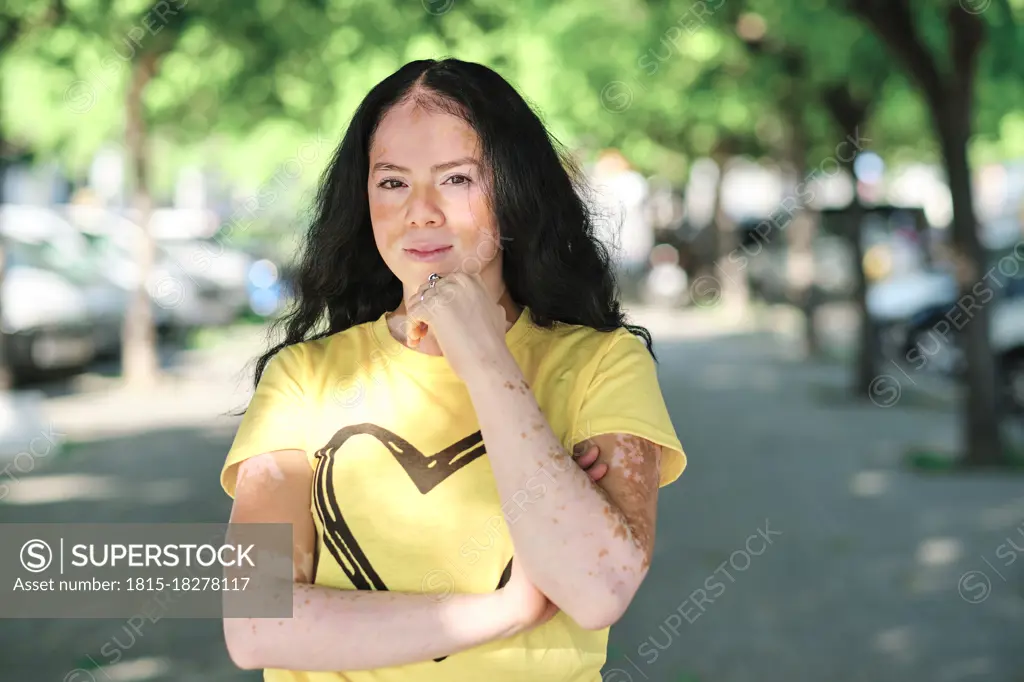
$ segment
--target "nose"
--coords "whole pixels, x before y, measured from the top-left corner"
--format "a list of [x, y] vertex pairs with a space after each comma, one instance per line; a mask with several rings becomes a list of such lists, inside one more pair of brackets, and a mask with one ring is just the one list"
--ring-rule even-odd
[[424, 187], [410, 192], [406, 210], [406, 222], [408, 227], [438, 227], [444, 225], [444, 214], [439, 205], [432, 187]]

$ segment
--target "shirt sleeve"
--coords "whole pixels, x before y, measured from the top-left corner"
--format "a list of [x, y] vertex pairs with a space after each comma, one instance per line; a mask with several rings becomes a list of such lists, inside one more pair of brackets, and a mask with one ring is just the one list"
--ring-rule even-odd
[[659, 488], [665, 486], [679, 478], [686, 466], [687, 459], [676, 433], [661, 391], [654, 360], [641, 339], [624, 328], [613, 332], [614, 336], [600, 360], [583, 398], [575, 432], [590, 437], [613, 433], [629, 434], [648, 440], [662, 447]]
[[306, 413], [303, 386], [305, 385], [301, 349], [293, 345], [286, 347], [273, 356], [261, 377], [252, 399], [241, 421], [222, 469], [220, 479], [222, 487], [229, 496], [234, 498], [238, 464], [254, 456], [273, 451], [289, 449], [307, 450]]

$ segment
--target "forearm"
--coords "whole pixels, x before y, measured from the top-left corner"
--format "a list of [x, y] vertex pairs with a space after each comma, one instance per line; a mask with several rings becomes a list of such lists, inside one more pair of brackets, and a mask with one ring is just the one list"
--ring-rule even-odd
[[646, 557], [623, 514], [609, 501], [603, 490], [591, 481], [589, 476], [572, 461], [571, 454], [555, 436], [513, 359], [512, 363], [499, 363], [488, 368], [485, 375], [467, 382], [505, 513], [516, 556], [536, 586], [558, 606], [585, 627], [601, 627], [608, 614], [624, 610], [646, 572]]
[[374, 669], [425, 661], [453, 654], [515, 633], [518, 625], [501, 599], [501, 593], [436, 595], [377, 591], [341, 590], [301, 583], [293, 583], [293, 617], [284, 619], [225, 619], [225, 634], [232, 659], [241, 667], [251, 669], [273, 668], [308, 671], [337, 671]]

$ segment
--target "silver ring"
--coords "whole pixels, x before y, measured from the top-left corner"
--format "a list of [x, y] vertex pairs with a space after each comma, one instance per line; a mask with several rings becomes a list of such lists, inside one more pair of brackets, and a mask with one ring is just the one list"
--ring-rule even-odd
[[441, 279], [439, 275], [435, 273], [431, 273], [428, 278], [428, 284], [429, 288], [434, 288], [436, 282]]

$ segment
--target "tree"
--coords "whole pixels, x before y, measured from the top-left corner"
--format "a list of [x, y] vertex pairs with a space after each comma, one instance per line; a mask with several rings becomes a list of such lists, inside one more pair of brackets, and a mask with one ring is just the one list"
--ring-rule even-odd
[[[810, 168], [815, 164], [811, 159], [811, 149], [821, 146], [823, 133], [811, 124], [821, 99], [811, 75], [807, 57], [800, 49], [787, 44], [777, 36], [765, 34], [765, 24], [760, 16], [752, 13], [740, 14], [740, 5], [735, 16], [737, 35], [759, 67], [745, 75], [744, 81], [758, 90], [768, 106], [777, 110], [786, 132], [779, 146], [779, 156], [787, 162], [799, 185], [809, 174]], [[815, 320], [817, 304], [816, 289], [813, 279], [813, 243], [816, 226], [809, 207], [798, 203], [780, 217], [781, 224], [770, 232], [773, 238], [784, 228], [788, 250], [787, 266], [788, 297], [801, 311], [804, 322], [804, 351], [809, 358], [819, 355], [821, 351]], [[762, 27], [752, 33], [743, 27], [744, 22]]]
[[[813, 134], [805, 124], [807, 110], [816, 106], [824, 112], [832, 124], [828, 137], [833, 139], [836, 131], [840, 140], [860, 140], [860, 131], [868, 124], [873, 106], [891, 73], [872, 36], [856, 36], [849, 46], [847, 73], [839, 74], [834, 72], [816, 73], [813, 64], [818, 63], [814, 52], [822, 44], [794, 44], [779, 36], [772, 35], [744, 40], [749, 48], [763, 60], [768, 59], [783, 76], [782, 86], [772, 98], [787, 117], [794, 143], [793, 157], [800, 168], [805, 167], [808, 135]], [[864, 209], [856, 189], [845, 211], [843, 232], [850, 249], [855, 277], [854, 298], [860, 320], [858, 349], [852, 386], [854, 395], [867, 399], [879, 372], [878, 368], [881, 355], [879, 331], [867, 307], [867, 279], [863, 268], [864, 254], [862, 226]], [[854, 165], [856, 150], [841, 155], [833, 148], [834, 161], [855, 181]], [[813, 311], [806, 311], [805, 315], [811, 327]], [[813, 332], [808, 332], [809, 345], [813, 347]], [[837, 22], [836, 29], [843, 25]]]
[[[805, 349], [812, 356], [819, 348], [814, 321], [816, 297], [809, 270], [815, 222], [811, 216], [813, 195], [805, 186], [819, 174], [822, 158], [837, 161], [836, 132], [840, 140], [850, 131], [849, 139], [857, 139], [856, 131], [839, 130], [825, 99], [825, 92], [852, 87], [848, 84], [863, 79], [863, 73], [849, 73], [860, 65], [859, 60], [837, 61], [834, 54], [837, 45], [855, 48], [859, 37], [850, 29], [853, 23], [836, 21], [837, 14], [777, 1], [749, 0], [723, 5], [709, 22], [742, 51], [727, 68], [731, 80], [749, 96], [751, 109], [759, 112], [753, 132], [767, 152], [781, 160], [795, 178], [795, 193], [787, 194], [765, 222], [757, 227], [754, 248], [786, 239], [788, 256], [788, 298], [803, 312]], [[861, 353], [867, 372], [877, 365], [874, 355]], [[849, 167], [856, 155], [845, 155], [844, 167]], [[864, 286], [855, 293], [863, 308]], [[824, 24], [831, 25], [827, 36], [818, 29]], [[774, 134], [767, 133], [773, 128], [779, 130]]]
[[[148, 227], [153, 198], [154, 160], [150, 152], [155, 141], [176, 143], [182, 147], [198, 144], [215, 134], [240, 135], [278, 116], [310, 121], [310, 111], [322, 112], [333, 93], [318, 87], [300, 114], [293, 112], [283, 87], [297, 82], [293, 72], [324, 67], [311, 36], [327, 36], [318, 1], [290, 3], [286, 21], [284, 5], [241, 15], [227, 2], [188, 5], [181, 0], [152, 2], [139, 12], [136, 5], [115, 0], [98, 0], [74, 6], [67, 29], [76, 33], [58, 41], [47, 35], [28, 48], [23, 65], [29, 73], [63, 74], [56, 77], [63, 106], [39, 106], [55, 125], [22, 127], [44, 149], [68, 155], [63, 143], [70, 139], [87, 137], [91, 142], [80, 151], [87, 160], [99, 144], [119, 134], [123, 138], [135, 221], [142, 227], [139, 248], [140, 282], [130, 301], [123, 332], [123, 377], [127, 384], [150, 385], [159, 373], [150, 294], [146, 286], [157, 248]], [[275, 75], [283, 84], [267, 81]]]
[[[749, 299], [746, 268], [748, 260], [739, 253], [740, 245], [735, 223], [725, 209], [724, 183], [730, 162], [740, 156], [758, 157], [772, 149], [771, 132], [778, 129], [774, 113], [760, 107], [756, 93], [739, 85], [742, 75], [751, 68], [747, 54], [719, 26], [724, 11], [722, 2], [696, 3], [670, 1], [648, 3], [649, 13], [641, 30], [633, 31], [622, 47], [626, 57], [593, 73], [592, 80], [605, 101], [607, 112], [603, 118], [623, 124], [616, 136], [624, 147], [634, 140], [633, 148], [664, 169], [673, 154], [684, 172], [675, 174], [674, 180], [686, 180], [698, 159], [710, 159], [717, 170], [709, 224], [692, 243], [699, 259], [713, 265], [695, 283], [693, 294], [721, 300], [724, 308], [742, 316]], [[607, 51], [609, 42], [596, 41], [595, 49]], [[706, 290], [700, 282], [713, 282]], [[615, 37], [614, 44], [621, 45], [621, 38]], [[600, 57], [587, 55], [588, 61]]]
[[[965, 354], [964, 463], [975, 466], [997, 465], [1007, 458], [1001, 426], [1004, 407], [999, 399], [995, 360], [990, 340], [991, 306], [976, 304], [987, 268], [986, 252], [980, 238], [973, 200], [968, 148], [972, 133], [979, 57], [989, 32], [986, 20], [963, 3], [936, 3], [945, 10], [941, 19], [930, 13], [916, 14], [909, 0], [847, 0], [844, 5], [874, 31], [920, 89], [928, 108], [943, 157], [953, 204], [952, 243], [961, 303], [969, 302], [969, 322], [958, 331]], [[997, 32], [1001, 39], [997, 49], [1012, 55], [1019, 54], [1022, 47], [1011, 11], [1006, 3], [995, 3], [992, 14], [1002, 9], [1002, 22]], [[939, 35], [945, 36], [945, 49], [935, 50], [925, 27], [934, 27]]]
[[[173, 48], [187, 24], [189, 15], [184, 11], [174, 12], [164, 26], [167, 31], [163, 39], [150, 44], [148, 48], [132, 57], [127, 91], [125, 95], [125, 139], [133, 191], [133, 203], [143, 236], [139, 246], [140, 281], [130, 300], [123, 332], [122, 371], [125, 381], [132, 385], [146, 386], [154, 382], [159, 372], [159, 362], [156, 350], [156, 337], [150, 297], [146, 284], [155, 260], [156, 246], [154, 238], [149, 229], [152, 206], [150, 183], [149, 137], [143, 99], [147, 88], [157, 74], [161, 62]], [[147, 11], [146, 17], [156, 10], [155, 6]]]

